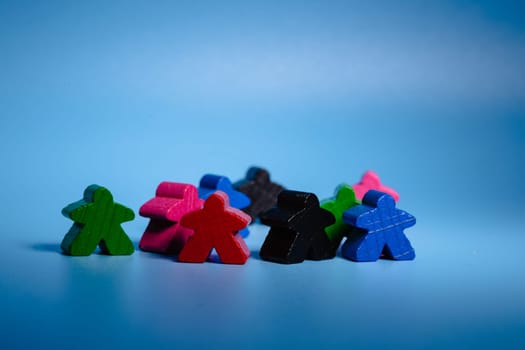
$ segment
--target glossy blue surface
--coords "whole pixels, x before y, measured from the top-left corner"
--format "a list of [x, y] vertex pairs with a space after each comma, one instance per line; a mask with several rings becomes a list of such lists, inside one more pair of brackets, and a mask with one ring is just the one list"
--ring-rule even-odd
[[[392, 349], [494, 348], [521, 349], [525, 347], [524, 217], [525, 173], [525, 10], [517, 1], [483, 1], [384, 2], [366, 5], [355, 1], [175, 2], [61, 2], [1, 1], [0, 8], [0, 204], [0, 336], [2, 348], [156, 348], [160, 349], [227, 348], [313, 348]], [[60, 255], [59, 244], [71, 223], [59, 214], [64, 205], [79, 198], [86, 186], [95, 182], [110, 189], [117, 201], [137, 211], [163, 180], [196, 183], [203, 173], [216, 172], [239, 180], [251, 164], [268, 167], [274, 180], [292, 189], [313, 192], [321, 199], [331, 196], [334, 187], [341, 182], [355, 183], [367, 168], [377, 171], [384, 183], [400, 192], [399, 206], [417, 217], [417, 225], [405, 231], [416, 251], [416, 260], [407, 262], [352, 263], [339, 256], [333, 260], [286, 266], [261, 261], [257, 254], [268, 228], [255, 224], [247, 241], [254, 255], [245, 266], [179, 264], [168, 258], [139, 251], [128, 257], [91, 256], [74, 258]], [[140, 217], [123, 226], [136, 245], [148, 221]]]

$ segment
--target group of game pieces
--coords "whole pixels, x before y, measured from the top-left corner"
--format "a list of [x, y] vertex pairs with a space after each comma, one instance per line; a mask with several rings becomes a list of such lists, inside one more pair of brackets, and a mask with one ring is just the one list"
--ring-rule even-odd
[[[227, 177], [209, 174], [202, 177], [198, 188], [191, 184], [171, 182], [163, 182], [158, 185], [155, 196], [141, 206], [139, 213], [150, 220], [139, 243], [140, 250], [177, 256], [179, 262], [205, 263], [214, 248], [222, 264], [244, 264], [251, 254], [244, 240], [249, 234], [247, 226], [259, 219], [261, 223], [271, 227], [258, 254], [263, 260], [287, 264], [298, 263], [306, 260], [321, 260], [335, 257], [342, 240], [346, 237], [341, 250], [343, 257], [355, 261], [374, 261], [380, 258], [396, 260], [411, 260], [415, 258], [415, 253], [403, 230], [415, 224], [415, 217], [395, 207], [399, 197], [395, 191], [381, 184], [379, 177], [372, 171], [366, 172], [359, 183], [352, 186], [344, 184], [336, 188], [335, 196], [320, 203], [316, 195], [312, 193], [287, 190], [279, 184], [272, 182], [268, 171], [258, 167], [251, 167], [245, 178], [233, 184]], [[61, 248], [66, 255], [83, 256], [92, 254], [98, 245], [102, 253], [112, 255], [128, 255], [134, 252], [133, 244], [120, 225], [135, 218], [133, 210], [114, 202], [110, 191], [97, 185], [91, 185], [85, 190], [83, 199], [66, 206], [61, 212], [75, 222], [62, 241]]]

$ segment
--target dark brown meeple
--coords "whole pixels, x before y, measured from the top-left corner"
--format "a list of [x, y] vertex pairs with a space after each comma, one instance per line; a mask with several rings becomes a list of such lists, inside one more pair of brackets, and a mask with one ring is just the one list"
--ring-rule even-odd
[[277, 197], [284, 187], [277, 183], [272, 182], [270, 178], [270, 173], [265, 169], [258, 167], [250, 167], [247, 172], [245, 179], [240, 180], [233, 185], [235, 189], [243, 193], [249, 197], [251, 201], [251, 205], [241, 210], [252, 217], [252, 224], [259, 215], [277, 204]]

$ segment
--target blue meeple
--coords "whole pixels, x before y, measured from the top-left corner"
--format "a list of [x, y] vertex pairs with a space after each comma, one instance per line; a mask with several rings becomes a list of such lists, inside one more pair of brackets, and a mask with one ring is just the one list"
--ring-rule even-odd
[[352, 230], [342, 248], [342, 255], [346, 258], [355, 261], [375, 261], [382, 257], [394, 260], [413, 260], [415, 257], [415, 252], [404, 233], [404, 229], [415, 225], [416, 221], [415, 217], [404, 211], [396, 208], [395, 202], [393, 197], [385, 193], [374, 190], [370, 190], [365, 195], [361, 205], [357, 205], [345, 211], [343, 215], [343, 221], [348, 225], [352, 226]]

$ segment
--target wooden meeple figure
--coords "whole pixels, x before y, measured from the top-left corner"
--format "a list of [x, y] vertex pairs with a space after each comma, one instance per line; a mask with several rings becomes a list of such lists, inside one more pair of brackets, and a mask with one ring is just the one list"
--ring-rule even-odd
[[375, 261], [380, 258], [385, 258], [395, 260], [414, 260], [415, 252], [404, 232], [404, 229], [414, 226], [417, 218], [407, 212], [396, 208], [395, 199], [389, 194], [374, 190], [369, 190], [364, 196], [362, 204], [354, 206], [344, 212], [343, 221], [352, 228], [342, 248], [343, 257], [355, 261]]
[[188, 240], [178, 257], [178, 261], [185, 262], [202, 263], [207, 259], [213, 249], [215, 249], [222, 263], [229, 264], [244, 264], [247, 260], [250, 254], [249, 249], [241, 236], [238, 232], [246, 227], [250, 221], [250, 217], [240, 210], [234, 208], [229, 205], [229, 198], [227, 194], [221, 191], [216, 191], [206, 199], [202, 208], [198, 210], [185, 214], [181, 219], [180, 224], [194, 231], [194, 233]]
[[103, 187], [96, 185], [92, 185], [85, 188], [83, 199], [68, 205], [62, 210], [62, 214], [75, 222], [62, 241], [61, 247], [65, 254], [76, 256], [84, 256], [92, 254], [98, 245], [102, 253], [110, 255], [131, 255], [134, 251], [133, 244], [122, 228], [121, 223], [134, 220], [134, 212], [130, 209], [120, 204], [114, 202], [113, 197], [109, 190]]
[[355, 195], [358, 200], [362, 200], [365, 194], [370, 190], [376, 190], [388, 194], [394, 198], [395, 202], [399, 202], [399, 194], [393, 189], [382, 184], [379, 175], [373, 171], [369, 170], [362, 175], [361, 181], [357, 183], [352, 186], [355, 192]]
[[312, 193], [284, 190], [279, 194], [277, 206], [269, 210], [261, 215], [261, 222], [271, 227], [269, 232], [260, 250], [260, 257], [265, 260], [286, 264], [299, 263], [306, 259], [319, 260], [331, 258], [335, 256], [330, 240], [325, 232], [325, 227], [335, 223], [335, 217], [328, 211], [321, 208], [318, 198]]
[[265, 169], [258, 167], [250, 167], [247, 172], [245, 178], [236, 182], [233, 186], [235, 189], [245, 194], [250, 198], [251, 202], [249, 206], [242, 210], [251, 217], [253, 223], [258, 216], [276, 205], [279, 193], [285, 188], [279, 184], [271, 181], [269, 172]]
[[[235, 189], [234, 188], [229, 178], [225, 176], [210, 174], [206, 174], [200, 179], [198, 191], [199, 196], [202, 200], [206, 200], [211, 195], [217, 191], [221, 191], [227, 194], [230, 206], [237, 209], [244, 210], [250, 206], [251, 202], [250, 198], [245, 194]], [[248, 228], [244, 228], [238, 232], [242, 237], [246, 238], [249, 234]]]
[[197, 189], [194, 185], [182, 183], [170, 182], [165, 181], [160, 183], [157, 188], [155, 196], [141, 206], [139, 212], [141, 216], [151, 219], [139, 243], [141, 250], [166, 254], [178, 254], [184, 246], [189, 238], [194, 232], [180, 225], [181, 218], [188, 213], [200, 209], [203, 204], [203, 200], [199, 199]]
[[335, 255], [343, 238], [351, 232], [352, 228], [343, 221], [343, 213], [354, 206], [359, 205], [360, 201], [356, 197], [355, 193], [352, 187], [346, 184], [340, 184], [335, 190], [335, 196], [325, 200], [321, 203], [321, 208], [325, 209], [332, 213], [335, 218], [335, 224], [325, 227], [325, 232], [331, 242], [332, 248], [332, 254]]

